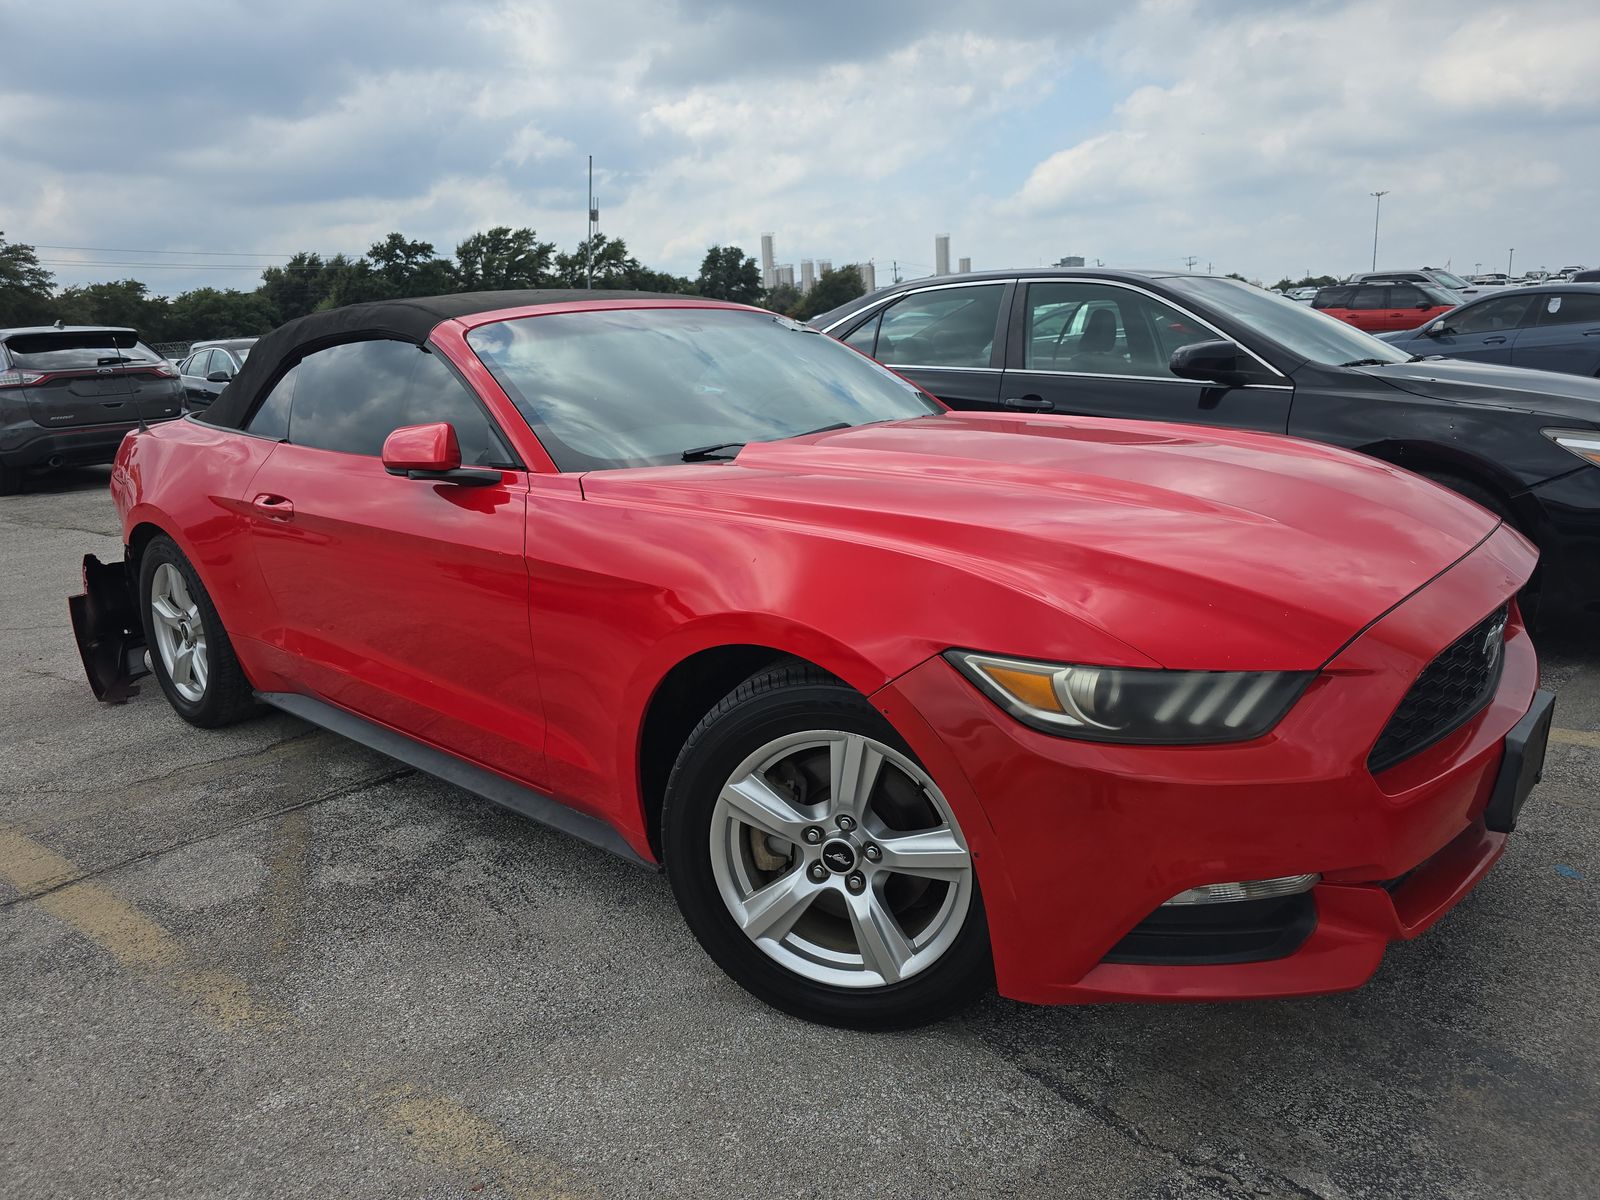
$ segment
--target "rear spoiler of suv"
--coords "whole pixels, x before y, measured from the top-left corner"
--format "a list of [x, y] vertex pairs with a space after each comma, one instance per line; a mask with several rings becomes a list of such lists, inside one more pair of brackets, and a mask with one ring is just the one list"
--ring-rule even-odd
[[122, 704], [140, 692], [134, 681], [150, 672], [146, 664], [146, 640], [126, 562], [120, 561], [105, 565], [92, 554], [85, 556], [82, 569], [84, 592], [68, 599], [74, 634], [88, 679], [97, 699], [112, 704]]

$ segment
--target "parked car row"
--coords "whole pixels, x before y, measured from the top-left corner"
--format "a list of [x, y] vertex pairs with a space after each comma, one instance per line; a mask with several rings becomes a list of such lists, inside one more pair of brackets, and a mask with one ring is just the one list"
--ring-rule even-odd
[[177, 714], [200, 728], [245, 720], [263, 703], [320, 724], [643, 865], [662, 865], [688, 925], [711, 958], [754, 995], [815, 1021], [878, 1028], [931, 1021], [990, 988], [1032, 1003], [1296, 996], [1360, 986], [1393, 940], [1419, 935], [1463, 897], [1497, 861], [1540, 774], [1553, 711], [1516, 598], [1535, 567], [1535, 549], [1506, 519], [1400, 467], [1427, 469], [1529, 523], [1566, 587], [1563, 536], [1593, 555], [1600, 470], [1593, 380], [1410, 356], [1325, 315], [1225, 279], [1124, 272], [1015, 272], [923, 281], [864, 298], [805, 327], [770, 312], [712, 300], [619, 293], [496, 293], [389, 302], [309, 315], [266, 336], [208, 409], [124, 438], [110, 477], [125, 557], [86, 563], [72, 619], [95, 694], [124, 701], [146, 665]]
[[1383, 335], [1391, 344], [1417, 355], [1441, 355], [1600, 378], [1600, 284], [1545, 284], [1477, 298], [1415, 328]]

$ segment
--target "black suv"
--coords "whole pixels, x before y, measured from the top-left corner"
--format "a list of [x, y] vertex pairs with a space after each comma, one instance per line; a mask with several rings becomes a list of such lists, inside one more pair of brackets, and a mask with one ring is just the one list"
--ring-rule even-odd
[[1547, 622], [1600, 613], [1600, 380], [1410, 354], [1321, 313], [1252, 286], [1224, 278], [1150, 271], [1021, 270], [916, 280], [872, 293], [812, 320], [811, 325], [877, 358], [955, 408], [1140, 418], [1286, 433], [1353, 449], [1423, 474], [1490, 508], [1529, 536], [1541, 548], [1538, 615]]
[[125, 434], [141, 423], [150, 424], [180, 416], [181, 391], [176, 368], [143, 343], [134, 329], [59, 326], [0, 330], [0, 495], [19, 491], [24, 471], [111, 462]]

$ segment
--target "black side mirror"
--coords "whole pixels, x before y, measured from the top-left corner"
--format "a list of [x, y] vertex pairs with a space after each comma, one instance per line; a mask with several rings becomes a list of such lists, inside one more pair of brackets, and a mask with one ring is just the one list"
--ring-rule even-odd
[[1454, 332], [1443, 320], [1432, 323], [1424, 332], [1424, 336], [1435, 337], [1445, 336]]
[[227, 383], [231, 381], [232, 376], [226, 372], [218, 370], [210, 372], [206, 377], [206, 381], [212, 383]]
[[1169, 370], [1177, 377], [1232, 386], [1238, 386], [1248, 381], [1248, 373], [1242, 369], [1243, 352], [1235, 342], [1224, 340], [1215, 340], [1185, 345], [1174, 351], [1169, 359]]
[[1418, 302], [1415, 307], [1420, 311], [1425, 311], [1434, 306], [1429, 301], [1423, 300], [1425, 301]]

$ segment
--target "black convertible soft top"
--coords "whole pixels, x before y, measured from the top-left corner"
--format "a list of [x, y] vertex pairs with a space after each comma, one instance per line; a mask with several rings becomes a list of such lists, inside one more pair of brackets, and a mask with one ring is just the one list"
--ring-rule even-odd
[[241, 428], [268, 391], [290, 367], [311, 352], [342, 342], [383, 338], [423, 345], [435, 327], [451, 319], [508, 308], [620, 299], [693, 300], [693, 296], [603, 289], [599, 290], [501, 290], [371, 302], [317, 312], [292, 320], [260, 338], [236, 377], [197, 419], [227, 428]]

